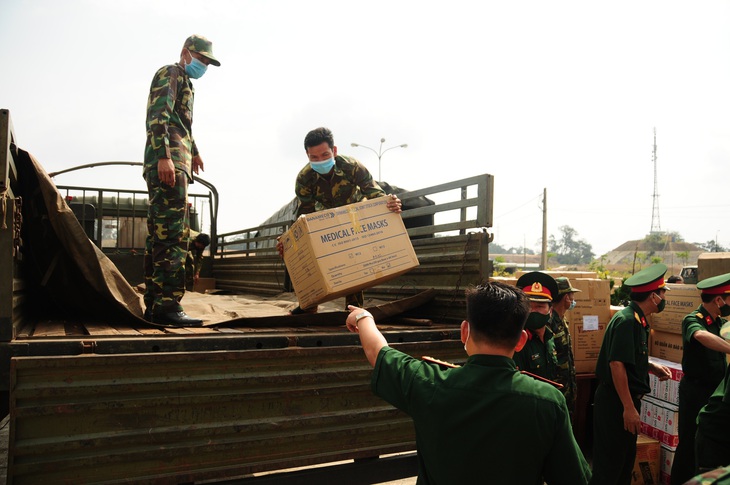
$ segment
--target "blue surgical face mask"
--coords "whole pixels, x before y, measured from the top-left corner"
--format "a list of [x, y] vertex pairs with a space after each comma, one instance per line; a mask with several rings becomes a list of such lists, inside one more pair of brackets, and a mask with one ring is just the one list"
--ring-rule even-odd
[[318, 162], [310, 162], [310, 167], [318, 173], [323, 175], [329, 173], [335, 165], [334, 156], [329, 159], [324, 161]]
[[197, 79], [203, 76], [207, 70], [207, 66], [202, 62], [193, 56], [191, 62], [185, 66], [185, 71], [190, 78]]
[[575, 308], [576, 304], [576, 300], [572, 300], [570, 305], [568, 309], [569, 310], [573, 310]]

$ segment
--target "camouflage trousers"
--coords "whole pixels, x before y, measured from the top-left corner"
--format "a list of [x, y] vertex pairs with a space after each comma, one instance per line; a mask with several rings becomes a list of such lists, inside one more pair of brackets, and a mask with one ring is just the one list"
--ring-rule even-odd
[[144, 263], [145, 281], [146, 288], [144, 298], [146, 308], [153, 314], [158, 314], [183, 311], [180, 302], [185, 292], [185, 263], [188, 250], [187, 241], [184, 237], [187, 218], [187, 194], [188, 182], [186, 174], [176, 169], [175, 187], [170, 187], [160, 183], [156, 170], [151, 170], [146, 175], [149, 198], [149, 204], [147, 220], [148, 234], [146, 240]]

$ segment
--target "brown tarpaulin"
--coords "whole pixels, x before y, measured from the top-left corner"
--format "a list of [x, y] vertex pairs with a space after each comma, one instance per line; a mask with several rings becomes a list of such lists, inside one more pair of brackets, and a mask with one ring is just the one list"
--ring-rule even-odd
[[[19, 149], [16, 161], [20, 184], [18, 194], [23, 200], [23, 256], [27, 273], [23, 276], [30, 284], [29, 292], [33, 301], [32, 307], [40, 313], [54, 318], [79, 316], [104, 321], [127, 321], [137, 326], [142, 325], [143, 305], [141, 296], [127, 281], [114, 264], [89, 238], [51, 179], [38, 161], [28, 152]], [[275, 297], [232, 295], [205, 295], [188, 292], [182, 302], [189, 314], [204, 319], [206, 326], [268, 326], [345, 325], [344, 298], [320, 305], [320, 313], [288, 316], [286, 311], [297, 305], [293, 293], [283, 293]], [[378, 319], [396, 315], [429, 301], [434, 297], [434, 291], [427, 291], [410, 298], [390, 303], [375, 302], [367, 307]]]

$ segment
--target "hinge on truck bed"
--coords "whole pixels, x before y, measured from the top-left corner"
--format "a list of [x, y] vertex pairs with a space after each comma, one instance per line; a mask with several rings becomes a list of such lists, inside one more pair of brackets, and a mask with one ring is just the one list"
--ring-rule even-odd
[[85, 354], [90, 354], [95, 353], [96, 343], [95, 341], [83, 341], [81, 342], [82, 346], [82, 353]]

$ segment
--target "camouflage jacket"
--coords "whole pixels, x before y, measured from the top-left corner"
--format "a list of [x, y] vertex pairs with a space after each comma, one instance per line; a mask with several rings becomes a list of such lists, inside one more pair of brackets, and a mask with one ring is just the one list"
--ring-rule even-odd
[[730, 485], [730, 466], [720, 468], [701, 474], [686, 482], [686, 485]]
[[158, 160], [162, 158], [171, 158], [176, 169], [184, 172], [192, 179], [191, 169], [193, 156], [198, 154], [192, 132], [194, 89], [190, 80], [182, 67], [177, 64], [162, 67], [157, 71], [152, 81], [148, 100], [146, 122], [146, 130], [147, 134], [144, 157], [144, 175], [152, 169], [156, 169]]
[[360, 162], [353, 158], [339, 155], [335, 158], [335, 168], [330, 180], [315, 172], [308, 163], [299, 173], [296, 180], [295, 191], [299, 204], [296, 215], [297, 216], [344, 205], [358, 202], [364, 199], [370, 199], [386, 195], [384, 191], [373, 179], [370, 173]]

